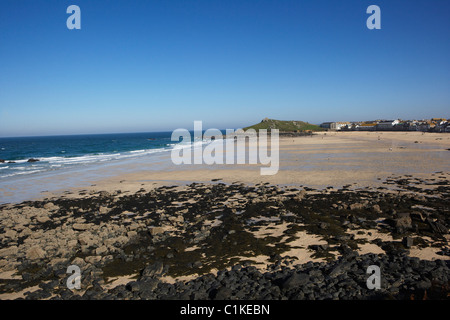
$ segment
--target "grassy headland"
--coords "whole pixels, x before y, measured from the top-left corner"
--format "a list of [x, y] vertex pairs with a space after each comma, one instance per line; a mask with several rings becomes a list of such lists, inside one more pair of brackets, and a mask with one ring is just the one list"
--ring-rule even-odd
[[295, 132], [318, 131], [323, 131], [324, 129], [316, 125], [301, 121], [287, 121], [264, 118], [260, 123], [244, 128], [244, 130], [253, 129], [257, 131], [261, 129], [265, 129], [269, 131], [272, 129], [277, 129], [281, 132]]

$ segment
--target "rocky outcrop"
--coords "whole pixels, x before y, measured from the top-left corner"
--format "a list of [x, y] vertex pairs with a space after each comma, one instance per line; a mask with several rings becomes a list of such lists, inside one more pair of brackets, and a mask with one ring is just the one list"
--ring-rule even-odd
[[72, 224], [74, 225], [72, 226], [74, 230], [79, 231], [85, 231], [90, 229], [91, 227], [91, 225], [90, 224], [80, 223], [74, 223], [76, 224]]
[[[377, 263], [385, 269], [386, 282], [380, 296], [402, 299], [411, 294], [422, 295], [424, 290], [431, 290], [434, 283], [444, 284], [449, 278], [447, 261], [426, 261], [408, 257], [409, 250], [432, 246], [443, 259], [449, 256], [447, 235], [450, 222], [448, 212], [449, 187], [441, 184], [435, 189], [426, 189], [424, 198], [408, 193], [381, 192], [370, 190], [351, 191], [346, 188], [331, 191], [266, 185], [219, 184], [207, 185], [194, 183], [181, 188], [162, 187], [151, 191], [127, 195], [95, 192], [84, 198], [63, 198], [0, 206], [0, 271], [16, 270], [23, 280], [0, 284], [0, 292], [20, 291], [37, 283], [43, 283], [39, 290], [26, 295], [26, 299], [41, 299], [52, 296], [64, 299], [75, 299], [79, 293], [66, 289], [67, 266], [76, 265], [82, 269], [83, 299], [163, 299], [168, 298], [193, 299], [366, 299], [374, 298], [374, 292], [363, 287], [367, 265]], [[136, 275], [125, 285], [109, 289], [105, 280], [124, 275]], [[189, 282], [170, 284], [161, 280], [165, 276], [176, 277], [191, 274], [202, 275]], [[293, 250], [301, 250], [322, 262], [299, 264], [298, 257], [289, 252]], [[358, 250], [367, 243], [385, 253], [381, 255], [360, 255]], [[392, 240], [373, 237], [365, 240], [360, 237], [373, 232], [379, 232], [393, 236]], [[266, 270], [255, 269], [251, 259], [262, 258], [269, 264]], [[300, 246], [295, 241], [305, 234], [313, 236], [317, 239]], [[216, 275], [209, 274], [213, 269], [220, 270]]]
[[44, 250], [38, 246], [34, 246], [27, 250], [26, 254], [26, 258], [30, 260], [39, 260], [45, 258], [46, 254]]
[[394, 219], [395, 227], [398, 233], [403, 233], [403, 232], [412, 228], [412, 221], [411, 217], [409, 213], [398, 213], [397, 216], [398, 217]]

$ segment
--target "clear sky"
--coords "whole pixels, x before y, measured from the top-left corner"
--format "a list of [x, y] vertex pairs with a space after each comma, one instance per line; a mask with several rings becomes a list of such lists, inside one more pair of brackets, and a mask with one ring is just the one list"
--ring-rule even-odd
[[[122, 0], [1, 0], [0, 5], [0, 136], [122, 132], [169, 131], [179, 127], [193, 129], [193, 120], [203, 120], [205, 128], [238, 128], [256, 123], [265, 117], [283, 120], [301, 120], [311, 122], [368, 120], [372, 119], [450, 117], [450, 1], [362, 0], [201, 0], [128, 1]], [[381, 9], [381, 30], [370, 30], [366, 27], [367, 7], [376, 3]], [[66, 8], [73, 3], [81, 8], [81, 30], [68, 30]]]

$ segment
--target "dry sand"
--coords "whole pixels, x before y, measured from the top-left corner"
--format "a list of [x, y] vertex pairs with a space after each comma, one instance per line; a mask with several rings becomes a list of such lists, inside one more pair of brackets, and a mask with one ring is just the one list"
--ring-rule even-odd
[[[368, 187], [374, 188], [387, 185], [382, 184], [387, 178], [408, 174], [419, 179], [431, 178], [438, 172], [449, 180], [450, 176], [450, 134], [444, 133], [399, 132], [321, 132], [312, 136], [280, 138], [280, 167], [277, 175], [260, 176], [260, 165], [191, 165], [169, 166], [167, 170], [155, 171], [145, 167], [132, 173], [118, 175], [112, 178], [94, 182], [95, 186], [88, 186], [84, 188], [91, 192], [120, 190], [126, 193], [133, 193], [142, 188], [149, 190], [164, 185], [183, 185], [193, 182], [211, 182], [214, 178], [225, 183], [245, 183], [250, 184], [267, 183], [279, 185], [298, 185], [320, 188], [331, 186], [337, 188], [350, 184], [353, 189]], [[285, 255], [298, 255], [302, 263], [311, 260], [311, 250], [306, 249], [308, 244], [322, 244], [321, 240], [311, 235], [301, 234], [292, 246], [293, 250]], [[412, 248], [411, 255], [430, 260], [440, 258], [432, 248], [423, 249]], [[363, 244], [359, 250], [361, 254], [370, 252], [383, 253], [382, 249], [372, 244]], [[259, 266], [266, 265], [267, 257], [252, 257]], [[382, 239], [390, 236], [373, 231], [369, 240], [378, 237]], [[275, 229], [282, 233], [279, 227]], [[72, 196], [79, 196], [76, 192]]]
[[[267, 183], [282, 185], [300, 185], [321, 188], [329, 186], [338, 187], [349, 184], [355, 188], [364, 187], [378, 187], [387, 178], [397, 175], [410, 174], [417, 178], [429, 178], [436, 172], [450, 173], [450, 151], [450, 133], [395, 132], [327, 132], [308, 137], [280, 138], [280, 166], [278, 174], [265, 176], [260, 174], [261, 165], [237, 164], [215, 165], [168, 165], [166, 169], [157, 171], [149, 166], [143, 165], [132, 173], [120, 174], [114, 177], [98, 181], [91, 181], [96, 186], [87, 186], [83, 189], [98, 191], [102, 190], [111, 191], [119, 190], [133, 192], [143, 188], [147, 190], [163, 185], [181, 185], [191, 182], [211, 182], [214, 178], [226, 183], [240, 182], [252, 184]], [[172, 161], [168, 155], [166, 162]]]

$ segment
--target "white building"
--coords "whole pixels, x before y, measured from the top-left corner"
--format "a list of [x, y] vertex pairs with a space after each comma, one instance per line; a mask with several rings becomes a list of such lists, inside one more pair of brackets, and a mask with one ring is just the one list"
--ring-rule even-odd
[[400, 121], [398, 120], [384, 120], [386, 121], [382, 121], [378, 122], [377, 126], [377, 130], [388, 130], [393, 128], [396, 124], [400, 123]]
[[327, 129], [334, 130], [340, 130], [345, 127], [348, 126], [350, 126], [350, 122], [325, 122], [321, 124], [320, 127]]

